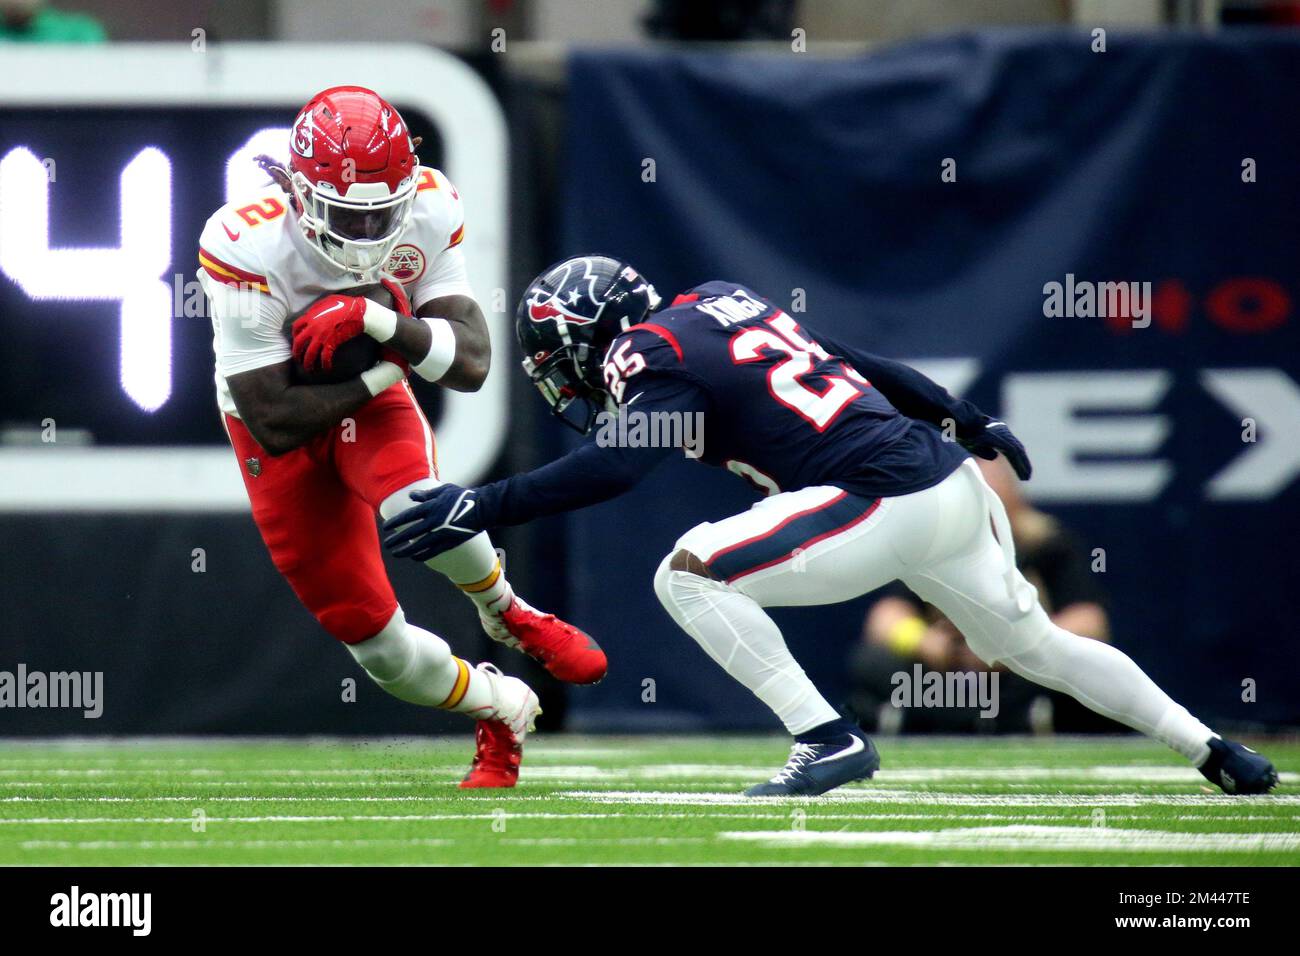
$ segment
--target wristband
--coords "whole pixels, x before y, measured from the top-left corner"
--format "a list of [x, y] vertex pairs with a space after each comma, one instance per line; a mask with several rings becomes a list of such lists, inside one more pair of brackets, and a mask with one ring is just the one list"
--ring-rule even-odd
[[923, 619], [919, 617], [913, 616], [904, 618], [897, 622], [887, 635], [887, 642], [891, 650], [900, 656], [909, 657], [914, 655], [924, 636], [926, 629], [926, 625]]
[[450, 323], [442, 318], [420, 317], [429, 328], [431, 333], [431, 342], [429, 350], [425, 357], [417, 364], [412, 364], [411, 371], [427, 381], [436, 382], [444, 376], [455, 360], [456, 346], [455, 334]]
[[372, 397], [376, 395], [400, 381], [405, 376], [401, 367], [395, 363], [383, 360], [361, 373], [360, 378]]
[[370, 299], [366, 299], [363, 320], [363, 328], [365, 333], [380, 343], [386, 343], [396, 334], [398, 313]]

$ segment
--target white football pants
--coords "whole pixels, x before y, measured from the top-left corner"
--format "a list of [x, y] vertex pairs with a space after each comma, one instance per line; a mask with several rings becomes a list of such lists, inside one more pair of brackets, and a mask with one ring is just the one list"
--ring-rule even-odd
[[[871, 500], [825, 485], [770, 496], [742, 514], [697, 526], [682, 536], [656, 572], [655, 591], [669, 614], [721, 666], [763, 700], [795, 735], [838, 717], [791, 656], [778, 628], [761, 607], [819, 605], [852, 599], [898, 579], [948, 617], [964, 635], [972, 651], [989, 665], [1001, 662], [1016, 673], [1052, 689], [1068, 693], [1097, 712], [1159, 739], [1197, 763], [1206, 758], [1211, 731], [1168, 697], [1122, 651], [1056, 627], [1038, 601], [1035, 588], [1017, 571], [1005, 510], [971, 459], [937, 485], [914, 494]], [[702, 560], [717, 580], [670, 568], [671, 556], [682, 549]]]

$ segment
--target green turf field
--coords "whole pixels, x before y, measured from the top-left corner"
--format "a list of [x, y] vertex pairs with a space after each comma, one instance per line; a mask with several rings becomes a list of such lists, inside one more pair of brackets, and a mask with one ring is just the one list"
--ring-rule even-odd
[[1300, 743], [1259, 743], [1284, 774], [1272, 797], [1234, 798], [1208, 792], [1201, 777], [1159, 746], [1137, 739], [881, 739], [884, 766], [874, 781], [811, 800], [743, 800], [738, 792], [783, 764], [787, 744], [778, 737], [538, 737], [531, 741], [520, 786], [512, 791], [460, 791], [455, 786], [471, 756], [471, 740], [278, 742], [186, 741], [44, 744], [0, 743], [0, 864], [122, 865], [127, 864], [913, 864], [1300, 865]]

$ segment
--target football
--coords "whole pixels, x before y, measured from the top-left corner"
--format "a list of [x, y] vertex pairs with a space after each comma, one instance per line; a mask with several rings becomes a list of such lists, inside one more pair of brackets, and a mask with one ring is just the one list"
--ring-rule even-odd
[[[295, 384], [317, 385], [322, 384], [335, 384], [351, 380], [379, 361], [382, 349], [376, 340], [363, 333], [342, 344], [335, 352], [331, 371], [321, 369], [307, 370], [295, 359], [292, 365], [292, 379]], [[375, 284], [342, 291], [338, 294], [364, 297], [390, 308], [394, 307], [393, 297], [381, 284]]]

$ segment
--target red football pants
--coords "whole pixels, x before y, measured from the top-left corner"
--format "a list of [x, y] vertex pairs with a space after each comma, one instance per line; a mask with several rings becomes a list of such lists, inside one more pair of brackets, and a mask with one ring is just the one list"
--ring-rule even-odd
[[382, 392], [339, 425], [286, 454], [272, 458], [257, 444], [242, 421], [226, 414], [225, 421], [252, 506], [253, 517], [275, 565], [301, 601], [331, 635], [346, 643], [356, 643], [379, 633], [399, 607], [383, 565], [376, 521], [377, 507], [389, 495], [417, 481], [437, 474], [434, 435], [405, 380]]

